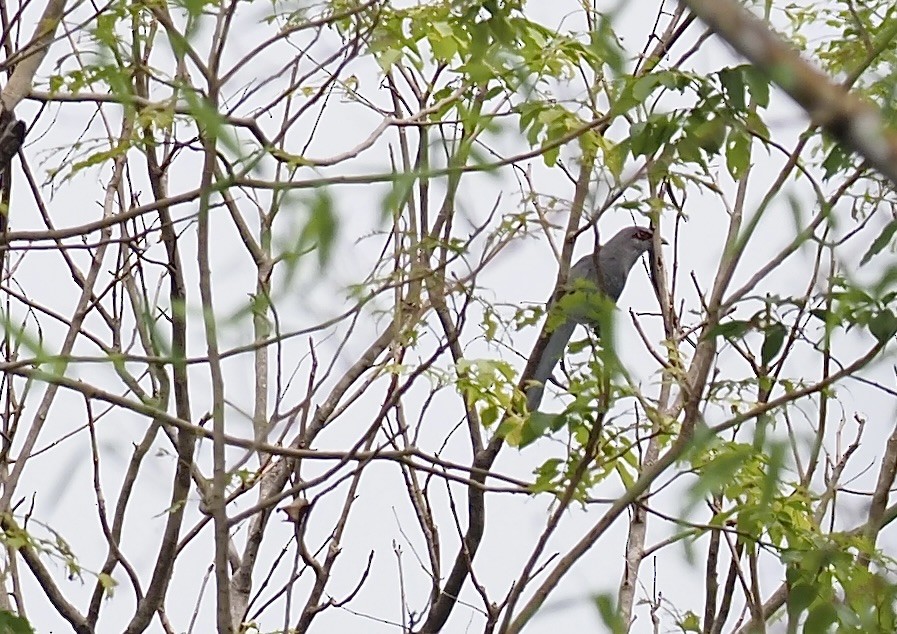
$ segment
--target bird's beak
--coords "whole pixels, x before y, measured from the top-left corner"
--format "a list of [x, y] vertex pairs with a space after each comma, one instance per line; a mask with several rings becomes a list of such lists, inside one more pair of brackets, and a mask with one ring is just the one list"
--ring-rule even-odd
[[665, 239], [662, 237], [661, 236], [660, 243], [662, 245], [668, 246], [669, 244], [669, 242]]

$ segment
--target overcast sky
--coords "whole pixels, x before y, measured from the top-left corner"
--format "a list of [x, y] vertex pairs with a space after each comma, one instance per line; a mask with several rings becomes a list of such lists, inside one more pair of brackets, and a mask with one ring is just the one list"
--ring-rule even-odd
[[[406, 590], [412, 608], [423, 609], [430, 582], [414, 558], [424, 552], [398, 468], [386, 462], [368, 467], [353, 514], [342, 544], [343, 554], [327, 594], [339, 597], [353, 590], [371, 551], [375, 553], [371, 576], [348, 610], [328, 609], [314, 627], [321, 632], [396, 632], [393, 622], [401, 619], [395, 546], [402, 547]], [[278, 277], [278, 315], [283, 331], [309, 327], [348, 308], [347, 287], [364, 279], [383, 248], [382, 202], [386, 185], [332, 187], [341, 229], [332, 260], [322, 271], [311, 257], [300, 262], [295, 278]], [[83, 432], [57, 443], [30, 463], [19, 491], [34, 518], [61, 532], [85, 569], [98, 570], [107, 551], [95, 510], [88, 436]], [[477, 577], [498, 601], [519, 573], [545, 523], [550, 497], [496, 496], [489, 496], [486, 534], [476, 562]], [[526, 632], [582, 631], [599, 623], [589, 598], [596, 593], [616, 593], [623, 565], [626, 523], [619, 520], [564, 580]], [[707, 290], [722, 252], [727, 216], [718, 198], [691, 187], [677, 251], [665, 250], [665, 258], [678, 257], [677, 284], [688, 310], [699, 307], [691, 275]], [[223, 349], [251, 342], [248, 319], [237, 317], [255, 287], [255, 273], [223, 207], [214, 211], [213, 281]], [[558, 267], [545, 240], [529, 239], [509, 247], [479, 278], [482, 293], [511, 314], [516, 304], [537, 304], [548, 298]], [[138, 480], [139, 502], [130, 511], [123, 544], [136, 568], [148, 577], [167, 509], [173, 456], [167, 442], [161, 442]], [[84, 136], [102, 134], [103, 124], [90, 105], [51, 105], [42, 111], [29, 135], [25, 153], [41, 184], [48, 170], [72, 161], [65, 149]], [[656, 312], [656, 301], [643, 266], [637, 265], [619, 302], [617, 344], [624, 365], [649, 396], [656, 396], [659, 368], [641, 343], [627, 312]], [[674, 606], [701, 612], [702, 568], [689, 563], [684, 546], [676, 544], [643, 564], [639, 595], [662, 593]], [[735, 289], [792, 238], [794, 225], [789, 195], [810, 215], [813, 202], [804, 184], [791, 182], [768, 210], [732, 284]], [[335, 96], [329, 103], [306, 155], [325, 158], [355, 146], [380, 123], [378, 114]], [[73, 226], [99, 218], [108, 171], [89, 170], [42, 190], [57, 227]], [[50, 250], [25, 256], [14, 278], [29, 296], [68, 315], [78, 292], [56, 252]], [[178, 560], [166, 607], [178, 632], [186, 629], [212, 556], [211, 524]], [[456, 205], [471, 220], [485, 219], [495, 204], [502, 215], [523, 205], [515, 171], [505, 167], [495, 173], [465, 175]], [[116, 410], [99, 425], [105, 487], [111, 496], [117, 491], [134, 443], [144, 434], [146, 421]], [[228, 433], [251, 437], [251, 427], [243, 412], [252, 411], [251, 356], [243, 355], [225, 361]], [[851, 437], [854, 411], [877, 417], [882, 433], [895, 410], [891, 399], [864, 385], [851, 381], [838, 388], [845, 410], [831, 413], [833, 421], [846, 420], [845, 436]], [[367, 313], [343, 348], [340, 337], [316, 336], [317, 354], [328, 361], [337, 353], [334, 376], [354, 361], [383, 328], [387, 317]], [[352, 406], [350, 420], [320, 435], [316, 448], [346, 449], [378, 410], [385, 392], [384, 378]], [[506, 447], [494, 468], [525, 480], [547, 458], [564, 454], [563, 440], [544, 440], [521, 451]], [[271, 30], [260, 22], [269, 5], [257, 3], [240, 12], [224, 65], [235, 62]], [[462, 417], [461, 401], [450, 389], [437, 393], [431, 410], [443, 418], [429, 421], [419, 445], [433, 452]], [[810, 284], [810, 252], [798, 252], [757, 291], [798, 295]], [[83, 425], [83, 399], [71, 393], [57, 397], [40, 448]], [[807, 121], [792, 104], [775, 92], [767, 120], [777, 141], [789, 149]], [[576, 1], [530, 2], [527, 16], [550, 27], [583, 30]], [[355, 160], [320, 172], [325, 175], [378, 173], [386, 169], [395, 135], [386, 135]], [[643, 3], [624, 3], [613, 24], [632, 55], [643, 48], [648, 18]], [[547, 552], [564, 553], [600, 516], [602, 509], [571, 507]], [[298, 367], [285, 407], [301, 401], [309, 366], [307, 339], [300, 337], [284, 343], [285, 371]], [[31, 576], [24, 571], [30, 618], [38, 633], [70, 631], [42, 597]], [[755, 164], [746, 209], [753, 210], [784, 161], [781, 155], [754, 148]], [[377, 66], [364, 56], [343, 73], [357, 77], [358, 91], [384, 108], [391, 106]], [[113, 575], [121, 584], [100, 622], [100, 631], [117, 632], [133, 613], [133, 596], [121, 568]], [[44, 228], [17, 165], [11, 230]], [[561, 169], [530, 162], [535, 186], [543, 195], [571, 199], [574, 187]], [[702, 75], [739, 61], [711, 37], [687, 64]], [[504, 346], [487, 344], [472, 328], [462, 345], [470, 358], [503, 358], [522, 370], [524, 359]], [[340, 511], [345, 485], [320, 501], [308, 540], [317, 545], [331, 528], [327, 519]], [[443, 556], [452, 557], [457, 547], [444, 488], [434, 484], [437, 518], [445, 524]], [[172, 194], [198, 187], [201, 165], [182, 160], [170, 176]], [[678, 514], [686, 504], [690, 480], [682, 478], [656, 498], [658, 507]], [[207, 369], [191, 369], [193, 414], [207, 411], [210, 395]], [[446, 632], [481, 631], [483, 617], [463, 603], [453, 613]], [[287, 58], [267, 54], [241, 73], [245, 82], [274, 74]], [[205, 353], [196, 285], [191, 286], [191, 354]], [[291, 541], [291, 525], [278, 524], [260, 558], [269, 563]], [[72, 376], [121, 388], [110, 367], [78, 365]], [[214, 631], [214, 595], [210, 578], [194, 632]], [[80, 608], [86, 607], [93, 585], [89, 574], [85, 583], [60, 581], [69, 599]], [[515, 122], [507, 121], [497, 147], [508, 154], [525, 148]], [[633, 220], [622, 207], [606, 214], [599, 227], [603, 239]], [[464, 429], [456, 430], [442, 456], [464, 462], [469, 459]], [[184, 240], [189, 282], [196, 282], [194, 226], [188, 226]], [[653, 517], [649, 526], [648, 545], [675, 534], [676, 528]], [[875, 441], [861, 448], [854, 465], [874, 465], [883, 445]], [[43, 76], [68, 54], [70, 43], [62, 40], [50, 50]], [[514, 335], [515, 350], [528, 352], [539, 331], [533, 327]], [[150, 187], [136, 170], [128, 175], [143, 204], [151, 199]], [[58, 347], [63, 328], [42, 319], [48, 349]], [[338, 48], [333, 33], [325, 33], [315, 50], [320, 58]], [[735, 377], [749, 377], [749, 370], [730, 359], [720, 368]], [[419, 406], [428, 395], [425, 382], [408, 395], [406, 404]], [[282, 237], [303, 220], [299, 213], [279, 219]], [[308, 574], [296, 584], [294, 605], [301, 604], [312, 579]], [[851, 333], [838, 341], [843, 350], [862, 350], [860, 337]], [[620, 483], [611, 479], [593, 493], [598, 497], [618, 494]], [[18, 115], [33, 122], [41, 105], [26, 101]], [[641, 605], [634, 632], [649, 631], [650, 615]], [[656, 342], [663, 336], [659, 320], [645, 319], [648, 334]], [[633, 402], [619, 403], [610, 416], [634, 417]], [[813, 363], [815, 357], [797, 355], [786, 370], [800, 375], [800, 364]], [[198, 462], [211, 474], [211, 444], [204, 444]], [[461, 600], [477, 606], [481, 600], [468, 581]], [[870, 470], [850, 486], [869, 489], [877, 470]], [[201, 518], [193, 496], [185, 531]], [[865, 230], [871, 240], [889, 218], [882, 216]], [[583, 235], [574, 258], [590, 251], [593, 238]], [[855, 264], [863, 249], [849, 244], [843, 256]], [[702, 27], [693, 24], [679, 54], [694, 42]], [[119, 131], [118, 108], [107, 108], [112, 133]], [[878, 363], [868, 376], [889, 377], [890, 365]], [[589, 205], [597, 207], [608, 192], [598, 184]], [[175, 208], [180, 218], [196, 214], [195, 203]], [[465, 489], [453, 484], [456, 505], [466, 505]], [[560, 155], [566, 165], [576, 167], [575, 156], [568, 148]], [[543, 409], [560, 411], [561, 400], [546, 399]], [[781, 571], [770, 567], [768, 588], [774, 588]], [[280, 627], [279, 619], [261, 622], [261, 632]], [[728, 177], [720, 177], [731, 200], [735, 186]], [[258, 177], [272, 177], [271, 164], [261, 164]], [[662, 614], [663, 631], [673, 630], [673, 619]], [[275, 130], [280, 121], [259, 121], [264, 129]], [[693, 519], [707, 521], [706, 509], [697, 508]], [[324, 465], [306, 464], [305, 478]], [[758, 307], [752, 303], [738, 316], [747, 317]], [[710, 424], [725, 414], [709, 409]], [[233, 509], [247, 507], [255, 497], [248, 497]], [[845, 504], [861, 512], [863, 500]], [[841, 516], [846, 527], [858, 518]], [[695, 545], [699, 558], [706, 540]], [[297, 154], [305, 140], [296, 137]], [[609, 136], [626, 133], [617, 126]]]

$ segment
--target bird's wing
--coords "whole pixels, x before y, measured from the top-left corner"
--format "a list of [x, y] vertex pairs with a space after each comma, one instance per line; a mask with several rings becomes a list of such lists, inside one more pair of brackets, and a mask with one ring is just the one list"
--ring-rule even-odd
[[561, 306], [549, 306], [549, 317], [556, 308], [563, 308], [562, 322], [552, 330], [541, 356], [536, 360], [530, 359], [528, 366], [535, 362], [536, 368], [533, 375], [534, 385], [527, 388], [527, 403], [529, 411], [535, 411], [541, 403], [545, 383], [564, 354], [567, 343], [572, 335], [577, 323], [587, 324], [598, 336], [600, 312], [606, 307], [595, 304], [596, 294], [601, 295], [615, 305], [624, 287], [631, 268], [641, 255], [652, 247], [650, 242], [651, 232], [637, 227], [629, 227], [620, 231], [597, 251], [580, 259], [571, 267], [565, 294], [560, 301]]
[[572, 319], [568, 318], [557, 326], [551, 333], [533, 374], [533, 384], [527, 390], [527, 407], [530, 412], [535, 411], [540, 405], [544, 391], [545, 384], [551, 376], [555, 367], [563, 357], [568, 342], [576, 326], [576, 322]]
[[[562, 322], [557, 325], [551, 333], [535, 369], [533, 376], [534, 384], [527, 389], [527, 406], [529, 411], [535, 411], [540, 405], [546, 384], [556, 366], [563, 357], [568, 343], [578, 323], [588, 324], [597, 334], [598, 324], [596, 320], [590, 318], [589, 306], [568, 306]], [[596, 272], [596, 260], [593, 254], [582, 258], [571, 267], [568, 283], [568, 292], [575, 287], [582, 287], [582, 279], [596, 287], [599, 282]], [[558, 307], [554, 306], [548, 310], [549, 314]]]

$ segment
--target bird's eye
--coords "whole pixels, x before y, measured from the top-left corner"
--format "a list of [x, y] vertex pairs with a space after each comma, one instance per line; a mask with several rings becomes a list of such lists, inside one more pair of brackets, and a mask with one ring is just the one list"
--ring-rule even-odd
[[637, 239], [646, 241], [652, 239], [652, 232], [645, 230], [639, 230], [636, 235]]

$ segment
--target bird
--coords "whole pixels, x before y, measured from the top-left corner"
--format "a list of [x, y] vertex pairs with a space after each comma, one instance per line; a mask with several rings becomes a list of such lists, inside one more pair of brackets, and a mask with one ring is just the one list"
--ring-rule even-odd
[[[584, 256], [571, 267], [564, 294], [559, 300], [577, 290], [586, 289], [599, 292], [615, 304], [624, 288], [631, 269], [642, 255], [653, 250], [653, 229], [637, 226], [630, 226], [621, 230], [595, 252]], [[600, 335], [594, 300], [565, 307], [561, 321], [552, 328], [526, 391], [527, 410], [533, 412], [537, 410], [541, 402], [545, 386], [555, 367], [562, 358], [568, 342], [578, 324], [589, 325], [596, 334]], [[555, 303], [551, 303], [548, 312], [550, 320]]]
[[22, 144], [26, 133], [26, 127], [24, 122], [16, 119], [11, 112], [4, 109], [0, 114], [0, 169], [4, 169], [18, 151]]

